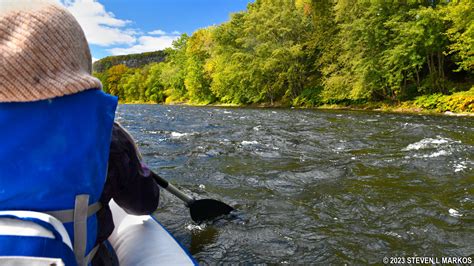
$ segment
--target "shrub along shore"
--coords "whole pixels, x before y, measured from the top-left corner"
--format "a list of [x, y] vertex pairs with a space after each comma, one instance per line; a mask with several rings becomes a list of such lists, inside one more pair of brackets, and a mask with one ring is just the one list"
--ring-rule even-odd
[[[153, 103], [203, 105], [310, 107], [329, 108], [346, 108], [401, 111], [474, 112], [474, 19], [474, 2], [455, 0], [404, 1], [322, 0], [258, 0], [248, 5], [247, 10], [233, 14], [228, 21], [219, 25], [198, 30], [190, 36], [184, 34], [174, 42], [173, 47], [156, 54], [127, 56], [118, 60], [108, 57], [95, 63], [95, 75], [102, 81], [105, 91], [118, 96], [122, 103]], [[133, 64], [114, 64], [128, 58], [133, 59]], [[150, 55], [160, 59], [154, 63]], [[139, 65], [141, 59], [147, 64]]]
[[[272, 105], [268, 103], [252, 104], [248, 104], [244, 105], [240, 104], [224, 103], [192, 103], [188, 101], [182, 102], [176, 102], [160, 103], [167, 105], [205, 106], [224, 107], [247, 108], [286, 108], [336, 110], [356, 110], [384, 112], [407, 113], [442, 114], [453, 116], [474, 116], [474, 88], [472, 91], [456, 93], [452, 95], [444, 95], [438, 94], [421, 96], [415, 100], [396, 103], [394, 102], [366, 102], [364, 103], [350, 102], [334, 104], [324, 104], [317, 106], [295, 106], [287, 105], [277, 102]], [[155, 102], [150, 102], [135, 101], [131, 102], [121, 102], [121, 104], [158, 104]]]

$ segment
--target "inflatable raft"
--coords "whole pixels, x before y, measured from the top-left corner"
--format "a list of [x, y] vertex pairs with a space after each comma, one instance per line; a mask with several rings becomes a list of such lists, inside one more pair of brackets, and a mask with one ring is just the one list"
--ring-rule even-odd
[[109, 238], [110, 243], [116, 252], [120, 265], [199, 265], [184, 247], [152, 216], [137, 216], [129, 215], [114, 202], [110, 201], [110, 206], [113, 216], [115, 227], [114, 231]]
[[[49, 214], [29, 211], [0, 211], [0, 237], [3, 241], [0, 245], [0, 265], [28, 266], [61, 265], [72, 265], [76, 260], [72, 251], [72, 243], [64, 226], [59, 220]], [[150, 265], [198, 265], [197, 263], [184, 247], [152, 216], [137, 216], [129, 215], [111, 200], [110, 205], [113, 216], [115, 228], [108, 240], [116, 253], [120, 265], [146, 266]]]

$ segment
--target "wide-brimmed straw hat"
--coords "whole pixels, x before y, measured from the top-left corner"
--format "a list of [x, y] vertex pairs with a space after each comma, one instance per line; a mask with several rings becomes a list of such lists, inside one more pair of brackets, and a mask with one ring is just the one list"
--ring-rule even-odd
[[90, 89], [101, 89], [101, 82], [91, 75], [92, 64], [90, 51], [84, 33], [79, 24], [69, 12], [58, 4], [43, 0], [0, 0], [0, 102], [26, 102], [47, 99], [76, 93]]

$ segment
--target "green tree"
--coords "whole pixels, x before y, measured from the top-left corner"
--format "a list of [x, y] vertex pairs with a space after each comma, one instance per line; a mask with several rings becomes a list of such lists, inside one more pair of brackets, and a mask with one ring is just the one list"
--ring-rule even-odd
[[120, 87], [122, 77], [129, 71], [129, 68], [122, 64], [111, 67], [107, 70], [105, 75], [106, 79], [105, 80], [107, 85], [107, 89], [105, 91], [111, 94], [119, 97], [119, 99], [120, 99], [124, 98], [124, 94]]
[[237, 103], [275, 102], [284, 99], [290, 101], [298, 96], [309, 82], [314, 69], [313, 50], [309, 45], [312, 29], [311, 19], [305, 13], [305, 9], [293, 1], [287, 0], [270, 1], [266, 0], [259, 0], [249, 6], [247, 12], [234, 14], [229, 22], [219, 26], [215, 31], [216, 47], [211, 59], [212, 79], [211, 90], [222, 100]]
[[189, 38], [185, 33], [179, 39], [173, 42], [173, 49], [167, 49], [168, 58], [166, 63], [164, 63], [161, 70], [161, 74], [160, 78], [161, 82], [164, 86], [166, 95], [169, 97], [168, 101], [182, 101], [186, 99], [187, 91], [184, 83], [186, 72], [186, 48], [187, 42]]
[[143, 82], [142, 74], [140, 69], [134, 69], [136, 70], [128, 71], [132, 73], [130, 73], [123, 75], [121, 80], [120, 81], [119, 89], [121, 90], [123, 97], [123, 101], [125, 102], [144, 101], [144, 99], [140, 97], [140, 93]]
[[164, 63], [154, 63], [149, 66], [148, 74], [145, 83], [145, 98], [149, 101], [160, 103], [165, 101], [164, 85], [161, 80], [161, 76]]
[[452, 54], [455, 56], [455, 60], [459, 67], [458, 71], [463, 70], [473, 73], [474, 71], [474, 1], [466, 1], [454, 0], [449, 3], [443, 11], [445, 23], [448, 23], [447, 35], [451, 43], [449, 46], [448, 54]]
[[189, 100], [193, 102], [201, 103], [210, 103], [214, 101], [215, 97], [210, 89], [211, 79], [210, 74], [205, 67], [207, 61], [210, 57], [210, 53], [213, 48], [212, 32], [213, 28], [208, 28], [206, 29], [201, 29], [195, 32], [189, 39], [187, 43], [186, 52], [187, 61], [186, 62], [186, 74], [184, 83], [187, 90]]

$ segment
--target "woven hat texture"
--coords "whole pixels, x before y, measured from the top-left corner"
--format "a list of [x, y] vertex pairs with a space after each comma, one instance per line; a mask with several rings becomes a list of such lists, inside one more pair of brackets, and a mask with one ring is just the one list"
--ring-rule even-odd
[[41, 3], [35, 7], [27, 6], [23, 8], [11, 8], [13, 0], [0, 0], [0, 102], [26, 102], [47, 99], [76, 93], [90, 89], [101, 89], [101, 82], [91, 75], [92, 64], [90, 50], [83, 32], [79, 24], [69, 12], [59, 5], [45, 2], [42, 5], [40, 0], [31, 0], [36, 4]]

